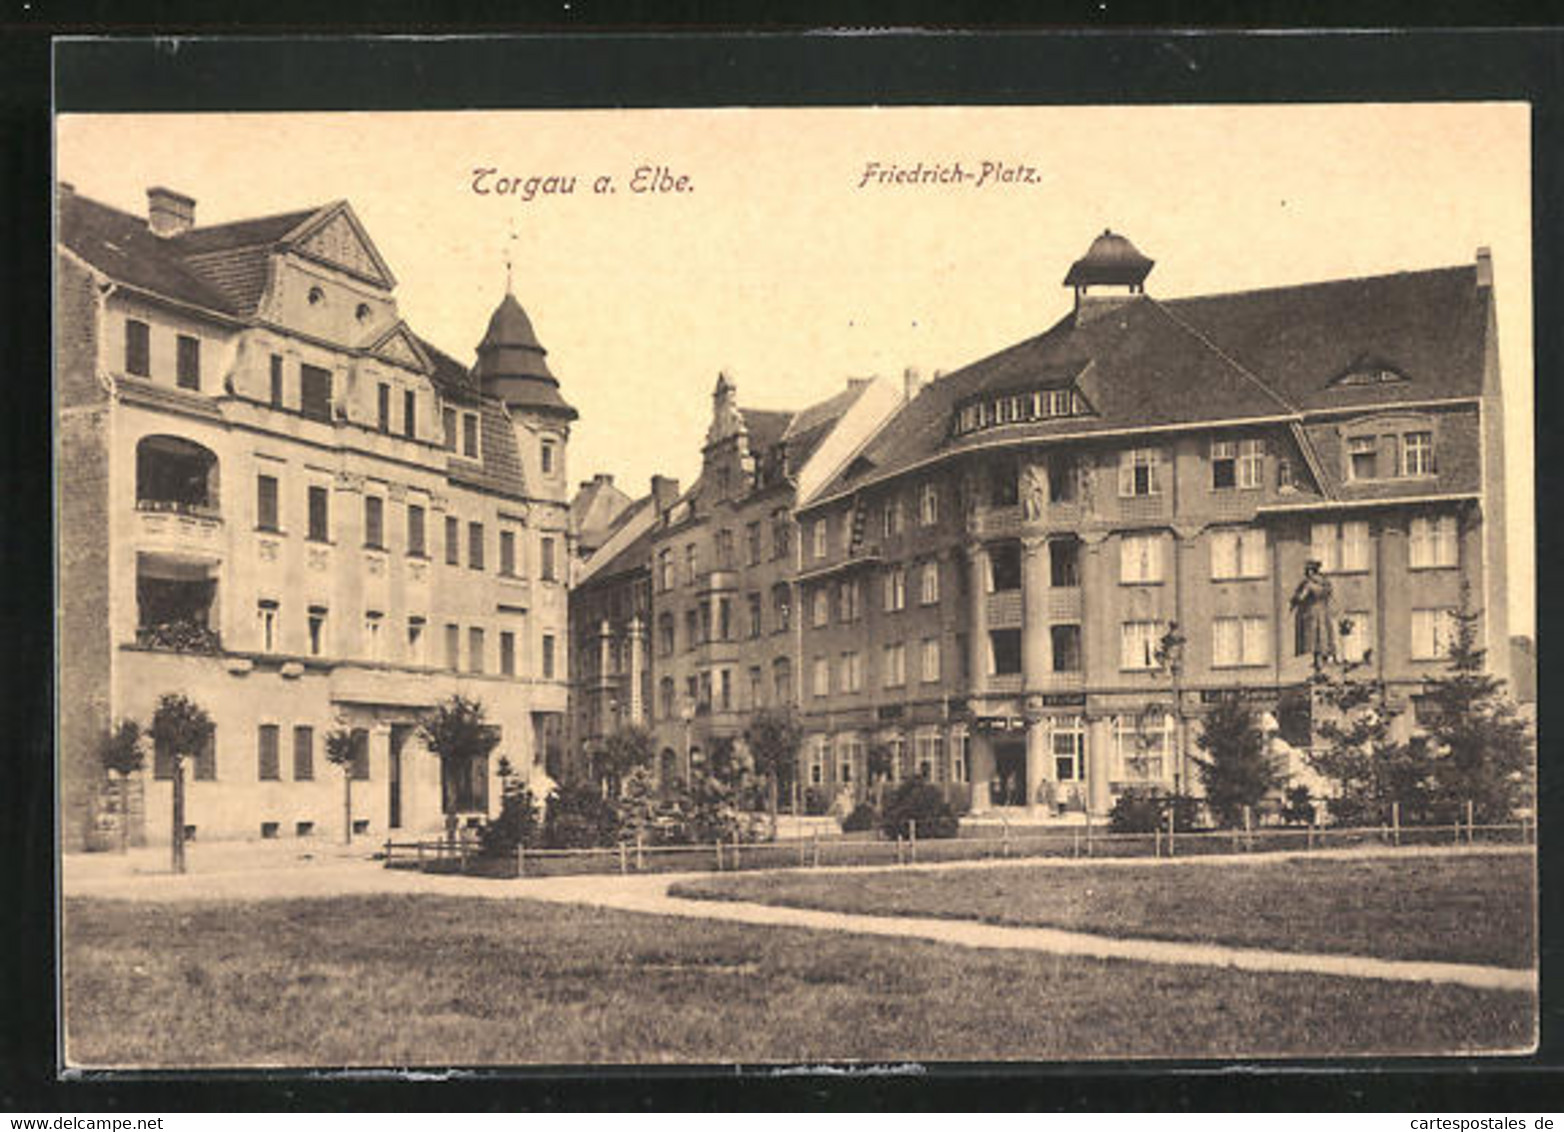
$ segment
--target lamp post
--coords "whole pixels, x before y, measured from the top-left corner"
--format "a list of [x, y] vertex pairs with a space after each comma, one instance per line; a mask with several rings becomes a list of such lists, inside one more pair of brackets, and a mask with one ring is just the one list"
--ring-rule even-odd
[[691, 751], [692, 723], [695, 713], [695, 705], [687, 694], [681, 701], [680, 715], [684, 728], [683, 755], [684, 771], [684, 779], [687, 789], [693, 781], [693, 771]]
[[1174, 700], [1175, 730], [1175, 744], [1173, 768], [1173, 784], [1175, 797], [1181, 796], [1183, 789], [1184, 767], [1184, 737], [1185, 723], [1182, 702], [1182, 672], [1186, 639], [1179, 629], [1178, 622], [1169, 621], [1167, 630], [1159, 640], [1155, 656], [1159, 668], [1169, 676]]

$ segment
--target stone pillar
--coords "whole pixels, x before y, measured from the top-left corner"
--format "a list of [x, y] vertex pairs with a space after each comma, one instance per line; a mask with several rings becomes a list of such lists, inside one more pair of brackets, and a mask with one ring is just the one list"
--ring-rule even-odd
[[1107, 718], [1094, 718], [1087, 723], [1086, 750], [1088, 797], [1088, 804], [1093, 815], [1105, 815], [1112, 806], [1110, 787], [1112, 760], [1112, 728]]
[[644, 669], [644, 646], [643, 635], [645, 628], [640, 616], [634, 616], [629, 623], [627, 633], [628, 661], [628, 721], [635, 724], [643, 724], [645, 708], [642, 697], [642, 676]]
[[376, 722], [369, 729], [368, 743], [369, 781], [354, 783], [354, 816], [356, 820], [369, 819], [371, 837], [383, 838], [389, 826], [389, 802], [391, 727], [388, 722]]
[[1027, 807], [1029, 812], [1039, 811], [1043, 800], [1051, 796], [1051, 792], [1044, 789], [1044, 782], [1051, 783], [1053, 778], [1049, 749], [1049, 732], [1046, 720], [1028, 704], [1027, 717], [1026, 746]]
[[988, 660], [987, 607], [988, 551], [981, 543], [973, 543], [967, 547], [969, 614], [968, 618], [969, 694], [976, 698], [986, 692]]
[[1047, 611], [1049, 572], [1046, 538], [1027, 537], [1022, 539], [1022, 654], [1023, 688], [1028, 691], [1039, 690], [1045, 686], [1050, 663], [1050, 646]]
[[971, 781], [971, 813], [984, 813], [992, 808], [990, 784], [995, 772], [995, 763], [989, 736], [975, 730], [969, 730], [969, 773]]
[[600, 735], [607, 735], [613, 730], [612, 697], [604, 691], [610, 686], [611, 666], [611, 649], [612, 633], [610, 623], [606, 618], [599, 622], [598, 635], [598, 654], [597, 677], [595, 685], [598, 690], [598, 730]]

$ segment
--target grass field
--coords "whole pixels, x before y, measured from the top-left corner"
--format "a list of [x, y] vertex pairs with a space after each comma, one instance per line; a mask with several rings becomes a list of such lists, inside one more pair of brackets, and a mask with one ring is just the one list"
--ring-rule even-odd
[[525, 901], [378, 894], [327, 899], [151, 904], [85, 899], [67, 900], [65, 946], [67, 1061], [74, 1066], [426, 1065], [869, 1060], [1067, 1060], [1096, 1058], [1305, 1056], [1471, 1052], [1531, 1047], [1537, 1001], [1529, 994], [971, 950], [921, 942], [678, 920]]
[[1535, 964], [1534, 859], [1527, 854], [1348, 860], [1299, 860], [1211, 865], [1056, 867], [1033, 865], [950, 871], [901, 870], [850, 874], [793, 873], [704, 879], [676, 886], [675, 894], [874, 914], [947, 917], [1003, 924], [1040, 925], [1128, 936], [1337, 953], [1529, 967]]

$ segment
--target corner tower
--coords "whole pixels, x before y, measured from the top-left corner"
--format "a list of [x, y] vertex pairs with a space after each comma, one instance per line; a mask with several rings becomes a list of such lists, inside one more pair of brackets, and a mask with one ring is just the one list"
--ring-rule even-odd
[[[1081, 325], [1100, 315], [1132, 301], [1144, 292], [1144, 281], [1154, 265], [1154, 261], [1144, 255], [1124, 236], [1105, 229], [1101, 235], [1094, 239], [1086, 254], [1072, 264], [1063, 284], [1074, 289], [1076, 325]], [[1091, 287], [1107, 287], [1113, 290], [1107, 294], [1089, 295]]]
[[569, 483], [565, 457], [571, 423], [579, 414], [561, 395], [558, 381], [549, 369], [546, 350], [540, 343], [526, 312], [509, 288], [491, 316], [485, 335], [477, 347], [477, 358], [473, 371], [485, 395], [503, 402], [512, 421], [529, 494], [551, 502], [567, 503]]

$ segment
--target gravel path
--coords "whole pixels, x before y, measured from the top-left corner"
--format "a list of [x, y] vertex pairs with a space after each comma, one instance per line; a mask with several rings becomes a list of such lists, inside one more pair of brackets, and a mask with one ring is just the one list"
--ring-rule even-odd
[[[1536, 971], [1444, 962], [1427, 962], [1115, 937], [1050, 928], [990, 925], [979, 922], [921, 917], [864, 915], [736, 902], [677, 898], [667, 892], [672, 883], [707, 877], [709, 873], [556, 877], [503, 881], [392, 870], [361, 859], [335, 857], [297, 862], [283, 869], [234, 868], [192, 872], [181, 876], [131, 871], [123, 860], [118, 869], [100, 859], [67, 857], [63, 887], [67, 895], [162, 901], [325, 897], [348, 894], [395, 893], [541, 900], [684, 918], [922, 940], [974, 948], [1022, 950], [1093, 958], [1467, 986], [1482, 989], [1536, 993]], [[1342, 852], [1343, 857], [1422, 855], [1415, 849]], [[932, 864], [929, 868], [1017, 866], [1022, 861]], [[1052, 862], [1032, 867], [1077, 867], [1075, 862]], [[1226, 858], [1233, 863], [1254, 863], [1252, 858]], [[1310, 860], [1328, 855], [1315, 851]]]

